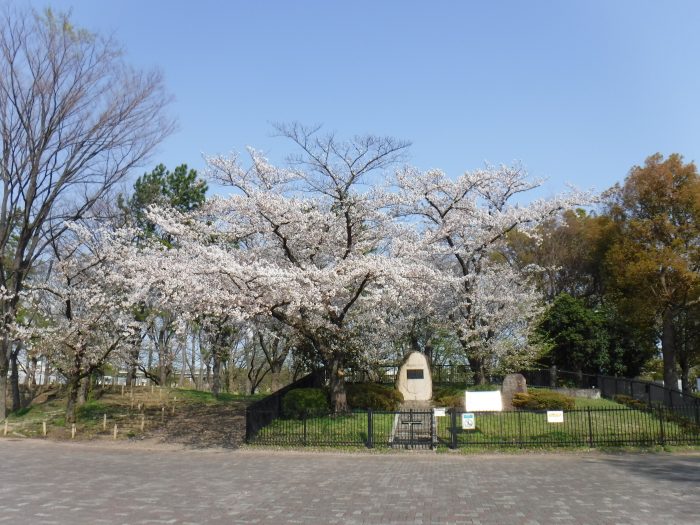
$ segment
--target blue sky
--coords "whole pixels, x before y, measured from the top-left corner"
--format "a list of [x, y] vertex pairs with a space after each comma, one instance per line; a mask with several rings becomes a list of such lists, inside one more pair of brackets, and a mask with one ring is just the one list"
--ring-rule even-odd
[[161, 68], [175, 100], [170, 110], [179, 122], [179, 131], [163, 144], [151, 163], [163, 162], [170, 167], [184, 162], [200, 170], [204, 165], [201, 154], [222, 153], [250, 145], [265, 151], [275, 161], [290, 151], [289, 143], [271, 136], [270, 122], [297, 120], [304, 123], [319, 123], [343, 136], [370, 132], [412, 140], [409, 162], [423, 169], [437, 167], [453, 175], [491, 163], [521, 161], [534, 176], [549, 178], [543, 190], [545, 196], [565, 189], [565, 183], [602, 190], [623, 179], [630, 167], [656, 152], [680, 152], [688, 160], [700, 161], [700, 31], [700, 2], [690, 1], [453, 1], [310, 1], [54, 0], [50, 6], [64, 10], [72, 7], [74, 22], [92, 30], [111, 33], [124, 44], [132, 65]]

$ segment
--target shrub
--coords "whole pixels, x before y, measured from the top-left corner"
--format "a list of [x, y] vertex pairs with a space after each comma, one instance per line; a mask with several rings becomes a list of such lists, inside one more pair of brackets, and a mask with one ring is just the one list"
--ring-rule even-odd
[[383, 411], [394, 411], [398, 409], [403, 399], [402, 394], [394, 388], [387, 386], [371, 383], [353, 383], [346, 385], [347, 400], [350, 407], [360, 409], [369, 409]]
[[467, 391], [475, 392], [488, 391], [496, 391], [501, 389], [500, 385], [494, 384], [490, 384], [479, 384], [471, 385], [466, 388]]
[[533, 390], [527, 393], [516, 393], [513, 398], [513, 406], [517, 408], [529, 410], [563, 410], [561, 409], [572, 410], [575, 406], [575, 402], [574, 398], [556, 392], [543, 390]]
[[647, 403], [630, 396], [622, 394], [618, 394], [613, 397], [613, 400], [616, 402], [625, 405], [631, 408], [643, 410], [648, 408]]
[[293, 419], [300, 419], [304, 417], [318, 417], [326, 415], [330, 412], [330, 408], [326, 394], [323, 389], [315, 388], [301, 388], [292, 390], [286, 393], [282, 401], [282, 410], [285, 417]]
[[455, 408], [464, 409], [464, 395], [465, 389], [463, 388], [452, 386], [448, 386], [444, 387], [440, 387], [435, 389], [433, 393], [433, 398], [436, 405], [443, 406], [450, 408]]

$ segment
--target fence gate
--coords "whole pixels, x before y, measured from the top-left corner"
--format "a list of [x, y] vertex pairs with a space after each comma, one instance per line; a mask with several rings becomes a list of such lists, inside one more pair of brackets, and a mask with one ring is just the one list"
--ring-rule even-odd
[[409, 410], [395, 413], [392, 431], [390, 438], [390, 446], [395, 448], [416, 449], [433, 449], [437, 443], [436, 427], [435, 420], [432, 410], [426, 411]]

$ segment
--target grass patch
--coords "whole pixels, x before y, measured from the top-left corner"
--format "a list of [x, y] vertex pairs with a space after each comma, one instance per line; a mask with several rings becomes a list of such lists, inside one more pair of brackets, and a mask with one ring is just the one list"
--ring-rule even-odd
[[210, 392], [186, 389], [172, 389], [172, 395], [177, 397], [178, 399], [191, 402], [208, 404], [225, 403], [230, 403], [242, 401], [251, 401], [261, 399], [267, 396], [267, 394], [255, 394], [251, 395], [241, 394], [235, 394], [224, 392], [220, 393], [218, 397], [216, 397]]

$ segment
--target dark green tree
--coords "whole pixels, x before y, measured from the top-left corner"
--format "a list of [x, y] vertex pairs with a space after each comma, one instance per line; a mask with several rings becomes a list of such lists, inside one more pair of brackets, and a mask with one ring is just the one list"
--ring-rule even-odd
[[134, 192], [128, 199], [120, 194], [118, 205], [128, 219], [132, 221], [148, 235], [155, 234], [155, 225], [147, 221], [146, 212], [149, 206], [154, 205], [173, 208], [181, 212], [187, 212], [198, 208], [206, 201], [207, 184], [199, 178], [196, 170], [188, 168], [187, 164], [178, 165], [171, 173], [164, 164], [159, 164], [150, 173], [146, 173], [137, 179], [134, 185]]
[[599, 312], [586, 307], [583, 301], [563, 292], [554, 301], [541, 320], [537, 329], [538, 335], [552, 346], [548, 357], [549, 363], [565, 370], [572, 370], [579, 374], [586, 373], [597, 373], [606, 370], [609, 362], [607, 333], [605, 329], [605, 317]]
[[[136, 225], [143, 233], [138, 235], [135, 242], [142, 238], [155, 237], [168, 246], [173, 245], [173, 239], [157, 228], [147, 217], [148, 206], [155, 205], [169, 207], [181, 212], [189, 212], [202, 206], [206, 200], [207, 184], [199, 178], [196, 170], [188, 168], [187, 164], [180, 164], [171, 173], [162, 162], [150, 172], [138, 178], [134, 184], [132, 195], [128, 198], [119, 194], [118, 205], [124, 216], [124, 223]], [[157, 321], [152, 322], [146, 334], [153, 340], [159, 357], [159, 367], [158, 374], [153, 374], [149, 366], [142, 369], [150, 379], [162, 385], [166, 383], [172, 372], [171, 342], [174, 331], [174, 318], [171, 312], [164, 311], [159, 313]], [[140, 343], [135, 342], [129, 365], [128, 383], [134, 380], [139, 360]], [[134, 313], [136, 318], [147, 318], [148, 311], [144, 306]]]

